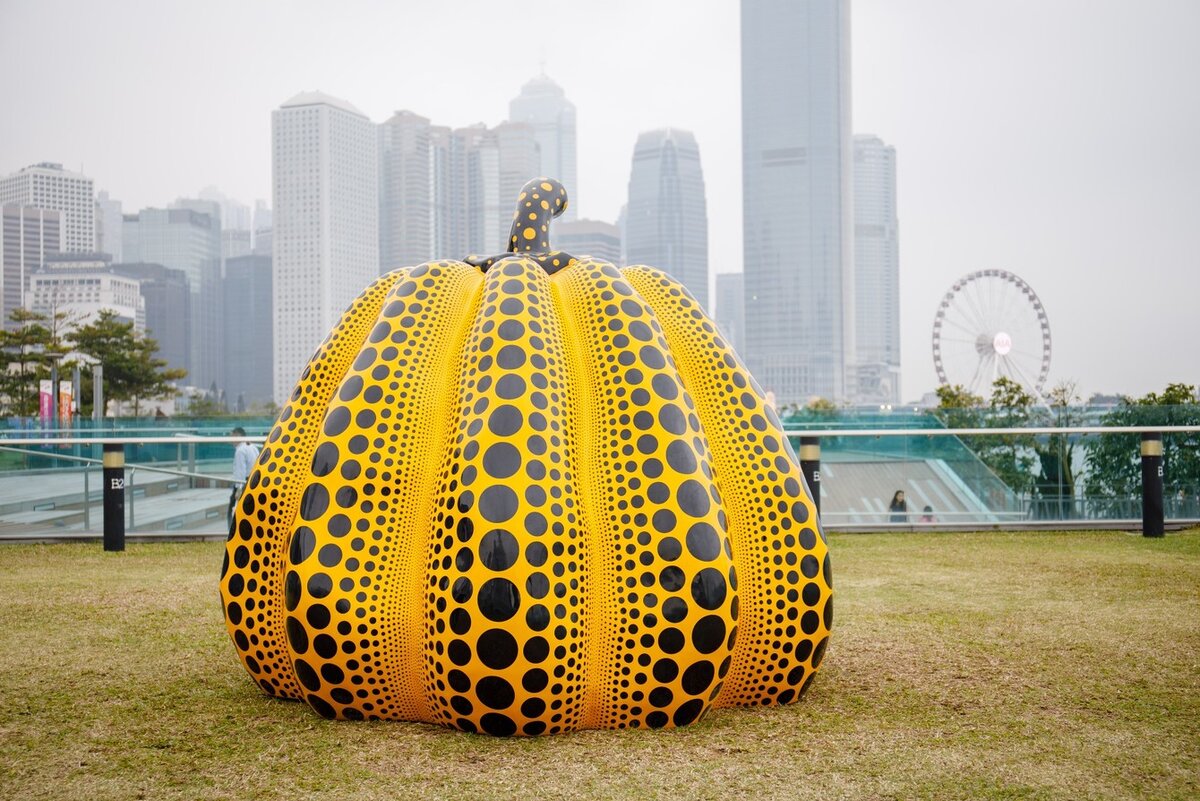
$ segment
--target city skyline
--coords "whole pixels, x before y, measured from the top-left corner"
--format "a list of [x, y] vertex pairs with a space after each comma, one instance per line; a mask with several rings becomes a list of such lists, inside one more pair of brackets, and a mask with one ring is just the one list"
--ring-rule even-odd
[[[1191, 146], [1200, 129], [1187, 81], [1200, 67], [1188, 36], [1200, 20], [1196, 4], [1162, 0], [1139, 5], [1135, 15], [1117, 2], [1014, 4], [853, 1], [853, 132], [876, 134], [897, 150], [904, 400], [936, 386], [928, 340], [937, 302], [951, 283], [971, 270], [996, 267], [1020, 274], [1043, 298], [1056, 334], [1050, 382], [1074, 377], [1083, 391], [1142, 394], [1174, 381], [1197, 381], [1196, 368], [1158, 355], [1163, 345], [1146, 346], [1145, 331], [1195, 340], [1200, 325], [1185, 303], [1200, 290], [1200, 271], [1187, 235], [1200, 211], [1200, 157]], [[738, 3], [716, 3], [699, 16], [682, 3], [552, 6], [531, 25], [481, 3], [405, 11], [352, 3], [332, 17], [315, 4], [289, 5], [290, 12], [215, 2], [199, 17], [182, 9], [50, 3], [4, 6], [0, 62], [14, 72], [37, 59], [34, 30], [52, 26], [63, 47], [90, 68], [59, 83], [7, 84], [0, 92], [5, 107], [22, 109], [0, 123], [0, 174], [48, 160], [82, 171], [128, 211], [165, 204], [212, 184], [245, 203], [270, 196], [269, 111], [302, 89], [319, 89], [354, 102], [375, 122], [404, 107], [452, 126], [504, 120], [507, 103], [542, 68], [569, 96], [578, 114], [579, 184], [573, 194], [580, 217], [615, 221], [637, 132], [669, 125], [694, 130], [704, 156], [710, 218], [711, 273], [741, 268]], [[505, 60], [440, 59], [441, 43], [467, 39], [472, 31], [531, 42], [527, 52]], [[156, 66], [168, 64], [173, 88], [150, 111], [140, 100], [165, 86]], [[590, 47], [613, 55], [597, 61], [575, 57]], [[260, 33], [272, 29], [287, 46], [265, 43]], [[250, 56], [272, 69], [250, 68]], [[204, 71], [179, 67], [205, 61]]]

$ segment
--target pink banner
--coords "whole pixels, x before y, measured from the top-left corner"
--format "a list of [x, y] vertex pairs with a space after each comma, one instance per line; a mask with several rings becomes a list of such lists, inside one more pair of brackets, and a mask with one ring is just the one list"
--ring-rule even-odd
[[51, 381], [47, 379], [40, 380], [40, 394], [39, 413], [40, 419], [43, 425], [48, 424], [51, 420], [53, 416], [53, 408], [52, 385]]

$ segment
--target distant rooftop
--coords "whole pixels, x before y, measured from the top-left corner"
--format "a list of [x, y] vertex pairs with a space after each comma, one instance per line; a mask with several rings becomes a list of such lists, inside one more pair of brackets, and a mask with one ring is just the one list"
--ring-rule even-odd
[[327, 105], [364, 117], [368, 117], [363, 112], [347, 101], [332, 96], [319, 91], [301, 92], [282, 104], [279, 108], [291, 108], [316, 105]]
[[13, 175], [33, 171], [51, 171], [62, 174], [65, 177], [92, 180], [85, 175], [64, 169], [62, 163], [46, 162], [41, 162], [20, 169]]

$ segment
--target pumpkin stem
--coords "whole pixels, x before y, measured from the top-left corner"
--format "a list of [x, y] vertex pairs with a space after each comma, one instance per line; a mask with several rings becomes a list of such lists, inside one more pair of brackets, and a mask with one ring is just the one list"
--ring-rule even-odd
[[524, 185], [519, 196], [509, 239], [508, 252], [492, 256], [470, 255], [463, 260], [485, 272], [498, 262], [510, 258], [520, 257], [534, 260], [550, 275], [575, 263], [576, 259], [569, 254], [551, 250], [549, 239], [549, 224], [552, 219], [561, 215], [567, 207], [568, 201], [566, 190], [560, 182], [551, 178], [542, 177], [533, 179]]
[[508, 244], [508, 253], [522, 253], [527, 252], [550, 253], [549, 224], [552, 219], [561, 215], [567, 207], [568, 201], [566, 190], [558, 180], [543, 177], [533, 179], [525, 184], [520, 193], [517, 203]]

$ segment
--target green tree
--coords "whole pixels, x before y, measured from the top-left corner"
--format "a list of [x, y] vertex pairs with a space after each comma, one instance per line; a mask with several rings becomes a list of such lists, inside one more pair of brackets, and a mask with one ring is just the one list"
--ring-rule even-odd
[[[1074, 516], [1074, 499], [1076, 487], [1076, 477], [1074, 468], [1075, 442], [1070, 434], [1051, 434], [1045, 442], [1039, 442], [1034, 446], [1040, 468], [1034, 484], [1034, 494], [1038, 501], [1035, 507], [1037, 517], [1048, 519], [1066, 519]], [[1073, 427], [1080, 423], [1082, 417], [1075, 382], [1065, 381], [1055, 386], [1046, 396], [1049, 406], [1047, 422], [1054, 427]]]
[[[1029, 434], [998, 434], [980, 438], [977, 453], [980, 457], [1006, 485], [1023, 496], [1031, 492], [1034, 484], [1035, 438]], [[1002, 376], [995, 380], [989, 405], [990, 411], [986, 418], [986, 428], [1022, 428], [1030, 425], [1035, 399], [1017, 382]]]
[[[1129, 514], [1123, 503], [1124, 499], [1141, 497], [1140, 435], [1136, 434], [1110, 434], [1089, 438], [1086, 443], [1086, 471], [1085, 488], [1088, 495], [1099, 500], [1099, 510], [1109, 514]], [[1104, 426], [1157, 426], [1200, 425], [1200, 408], [1194, 386], [1181, 383], [1171, 383], [1160, 393], [1152, 392], [1139, 399], [1123, 397], [1119, 406], [1102, 417], [1101, 421]], [[1163, 434], [1164, 495], [1176, 504], [1181, 499], [1194, 509], [1200, 486], [1200, 435], [1193, 433]]]
[[136, 332], [132, 323], [120, 321], [115, 312], [105, 309], [94, 322], [77, 327], [69, 336], [75, 350], [103, 366], [104, 389], [106, 400], [132, 401], [135, 417], [139, 414], [141, 401], [169, 397], [177, 391], [172, 382], [187, 376], [185, 369], [168, 369], [166, 361], [156, 357], [157, 341]]
[[6, 414], [28, 416], [36, 415], [39, 410], [39, 382], [51, 377], [51, 362], [60, 359], [68, 350], [61, 340], [60, 334], [68, 316], [60, 311], [51, 317], [22, 308], [14, 308], [9, 316], [11, 327], [0, 332], [0, 350], [3, 354], [4, 369], [0, 370], [0, 401]]

